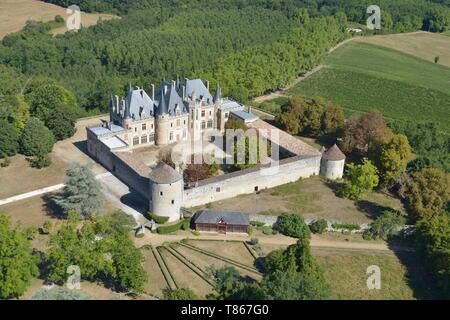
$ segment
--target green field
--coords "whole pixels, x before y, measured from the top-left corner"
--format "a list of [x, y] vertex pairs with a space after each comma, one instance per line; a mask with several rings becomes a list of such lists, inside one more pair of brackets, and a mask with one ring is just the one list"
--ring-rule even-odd
[[394, 50], [369, 44], [353, 42], [341, 47], [332, 53], [326, 60], [327, 67], [318, 72], [288, 91], [287, 95], [304, 95], [308, 97], [321, 96], [340, 104], [348, 113], [368, 111], [373, 108], [380, 110], [387, 118], [407, 120], [429, 120], [439, 122], [443, 130], [450, 132], [450, 68], [432, 63]]

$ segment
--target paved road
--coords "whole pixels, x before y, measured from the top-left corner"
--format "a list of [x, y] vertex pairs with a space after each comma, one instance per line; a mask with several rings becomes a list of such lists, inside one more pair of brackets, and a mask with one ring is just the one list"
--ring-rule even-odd
[[[6, 198], [7, 199], [0, 200], [0, 206], [29, 198], [48, 193], [56, 191], [63, 188], [66, 185], [62, 184], [58, 184], [56, 185], [55, 185], [43, 188], [29, 192], [10, 197]], [[102, 180], [105, 177], [112, 175], [108, 171], [107, 173], [103, 173], [96, 176], [96, 179]]]

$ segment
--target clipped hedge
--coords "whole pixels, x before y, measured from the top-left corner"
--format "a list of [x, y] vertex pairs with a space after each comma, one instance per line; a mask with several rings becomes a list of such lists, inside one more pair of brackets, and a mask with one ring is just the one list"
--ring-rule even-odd
[[169, 217], [158, 216], [152, 212], [148, 212], [149, 217], [155, 221], [157, 225], [158, 224], [166, 224], [169, 219]]
[[[189, 228], [190, 223], [190, 219], [185, 219], [175, 224], [166, 226], [161, 226], [156, 229], [158, 234], [167, 234], [175, 232], [179, 230], [184, 226], [187, 224]], [[185, 229], [184, 229], [182, 230], [187, 230]]]
[[256, 221], [250, 221], [250, 225], [256, 227], [262, 227], [266, 224], [264, 222]]
[[331, 225], [335, 229], [342, 229], [350, 231], [355, 230], [359, 230], [362, 228], [357, 224], [350, 224], [336, 223]]

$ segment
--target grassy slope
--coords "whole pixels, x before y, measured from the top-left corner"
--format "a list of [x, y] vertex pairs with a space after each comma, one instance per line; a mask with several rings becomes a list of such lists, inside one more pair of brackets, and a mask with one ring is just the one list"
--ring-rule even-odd
[[[414, 253], [402, 253], [396, 254], [380, 252], [368, 252], [341, 250], [333, 250], [318, 248], [313, 248], [313, 252], [316, 257], [325, 270], [325, 276], [331, 287], [331, 299], [354, 299], [358, 300], [375, 299], [389, 300], [393, 299], [398, 300], [425, 299], [436, 298], [437, 293], [425, 271], [420, 266]], [[372, 265], [380, 266], [381, 276], [381, 290], [368, 290], [366, 282], [370, 275], [366, 273], [367, 268]]]
[[450, 67], [450, 39], [443, 34], [424, 32], [416, 32], [412, 33], [402, 34], [380, 35], [367, 37], [362, 37], [356, 38], [356, 41], [360, 41], [393, 49], [412, 55], [430, 62], [434, 62], [434, 58], [438, 56], [440, 57], [439, 64]]
[[376, 107], [387, 117], [396, 119], [429, 120], [440, 122], [443, 130], [450, 131], [450, 68], [428, 62], [397, 51], [364, 43], [353, 42], [338, 49], [329, 56], [326, 62], [330, 67], [323, 69], [289, 91], [290, 95], [302, 94], [310, 97], [319, 95], [336, 102], [340, 104], [349, 111], [366, 111]]

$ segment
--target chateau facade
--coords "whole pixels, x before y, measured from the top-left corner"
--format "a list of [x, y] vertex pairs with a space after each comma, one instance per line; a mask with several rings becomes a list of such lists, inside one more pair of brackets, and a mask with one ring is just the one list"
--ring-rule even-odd
[[164, 81], [155, 93], [155, 87], [152, 83], [150, 95], [143, 89], [138, 87], [134, 89], [130, 86], [127, 96], [121, 99], [117, 96], [112, 96], [110, 104], [110, 122], [105, 126], [132, 149], [143, 146], [156, 145], [164, 146], [183, 141], [198, 140], [209, 130], [217, 130], [221, 132], [225, 131], [225, 124], [230, 116], [230, 112], [242, 110], [243, 106], [234, 101], [222, 98], [221, 89], [218, 85], [212, 97], [209, 88], [209, 82], [205, 82], [200, 79], [191, 80], [187, 79], [182, 83], [178, 80], [170, 82]]
[[[338, 179], [342, 177], [345, 161], [345, 157], [336, 145], [328, 150], [318, 150], [298, 139], [260, 119], [251, 113], [244, 110], [244, 106], [234, 101], [222, 98], [220, 86], [216, 90], [214, 96], [210, 94], [208, 81], [186, 79], [182, 85], [178, 78], [175, 82], [163, 82], [156, 94], [154, 85], [151, 85], [151, 91], [149, 95], [141, 88], [129, 88], [126, 98], [111, 97], [109, 121], [105, 121], [102, 125], [87, 128], [87, 149], [90, 155], [116, 176], [148, 201], [149, 210], [159, 216], [168, 217], [169, 222], [178, 221], [182, 216], [182, 208], [190, 208], [285, 184], [315, 175], [323, 174], [327, 179]], [[194, 186], [184, 184], [182, 168], [173, 168], [161, 161], [155, 165], [146, 164], [132, 152], [136, 148], [155, 145], [162, 146], [175, 144], [179, 142], [200, 140], [210, 129], [224, 133], [226, 122], [231, 118], [241, 119], [249, 129], [253, 129], [271, 142], [272, 147], [276, 146], [289, 157], [275, 162], [275, 167], [268, 165], [260, 165], [247, 169], [222, 175], [199, 181]]]

